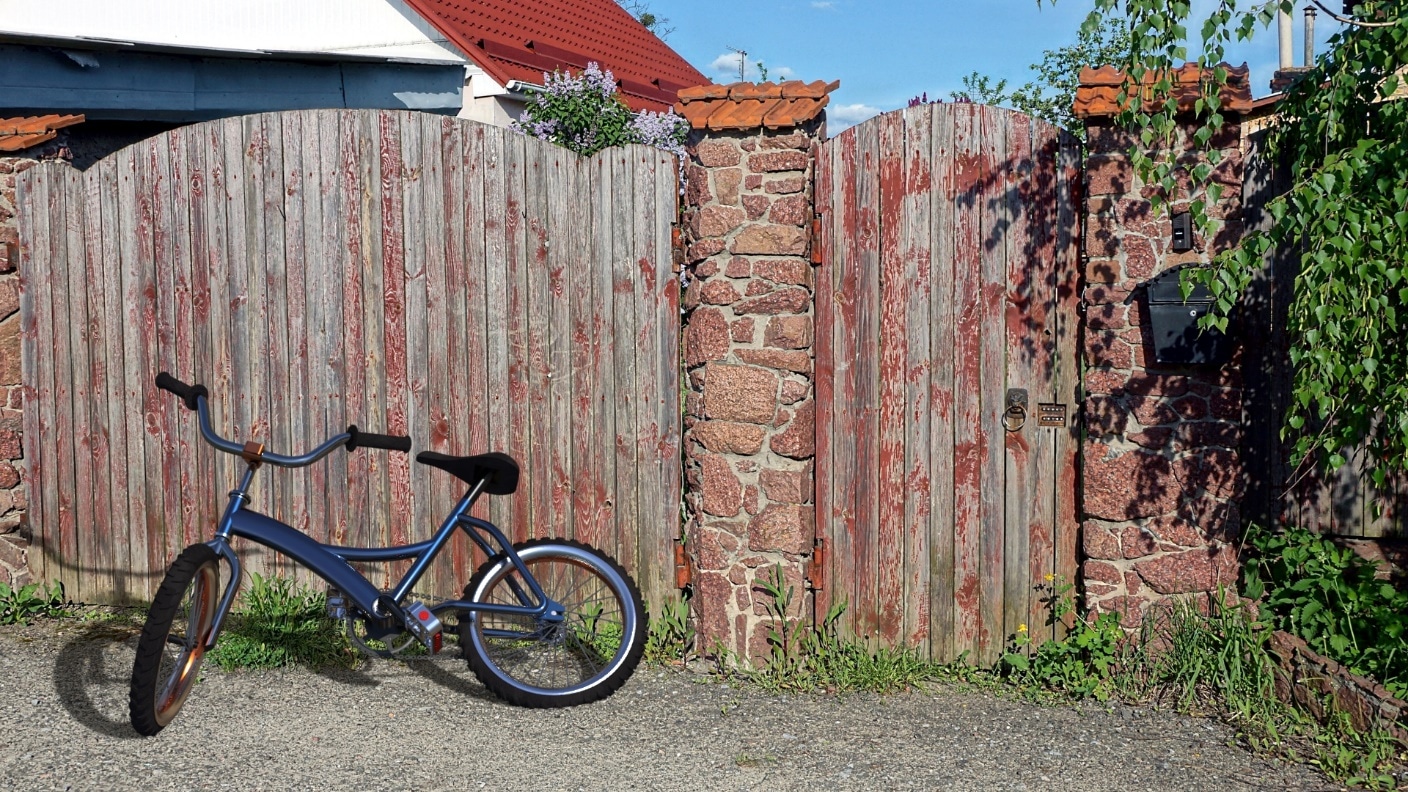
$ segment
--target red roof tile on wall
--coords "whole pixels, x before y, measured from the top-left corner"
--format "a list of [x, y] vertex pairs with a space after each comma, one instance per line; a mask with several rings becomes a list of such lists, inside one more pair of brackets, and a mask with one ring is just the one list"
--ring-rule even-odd
[[56, 137], [56, 130], [83, 122], [86, 116], [81, 115], [46, 115], [39, 116], [12, 118], [0, 118], [0, 152], [16, 152], [49, 141]]
[[789, 81], [778, 84], [769, 82], [758, 84], [741, 82], [728, 85], [709, 85], [680, 90], [676, 111], [685, 117], [695, 129], [726, 129], [777, 128], [797, 126], [818, 116], [829, 102], [829, 93], [837, 89], [841, 83]]
[[535, 84], [543, 83], [543, 74], [559, 70], [581, 71], [591, 61], [612, 72], [621, 84], [620, 95], [632, 109], [663, 111], [672, 105], [680, 89], [710, 83], [706, 77], [643, 26], [614, 0], [406, 0], [409, 5], [502, 85], [515, 80]]
[[[1119, 94], [1124, 87], [1125, 74], [1111, 65], [1081, 69], [1074, 107], [1075, 115], [1082, 118], [1112, 116], [1120, 112]], [[1240, 113], [1249, 112], [1252, 104], [1248, 67], [1245, 63], [1238, 68], [1222, 64], [1228, 73], [1226, 84], [1221, 88], [1222, 110]], [[1191, 112], [1201, 95], [1200, 81], [1202, 73], [1198, 64], [1188, 63], [1169, 74], [1173, 84], [1172, 96], [1177, 100], [1180, 112]], [[1158, 109], [1152, 97], [1152, 84], [1162, 76], [1158, 73], [1151, 72], [1144, 75], [1142, 92], [1146, 110]]]

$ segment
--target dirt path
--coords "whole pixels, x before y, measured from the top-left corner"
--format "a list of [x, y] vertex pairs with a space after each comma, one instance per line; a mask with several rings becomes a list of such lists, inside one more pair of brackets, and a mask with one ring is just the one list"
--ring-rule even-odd
[[134, 642], [131, 629], [69, 621], [0, 630], [0, 776], [12, 790], [181, 789], [803, 790], [982, 789], [1098, 790], [1333, 789], [1307, 768], [1270, 763], [1228, 746], [1230, 734], [1221, 724], [1135, 709], [1041, 707], [947, 687], [894, 697], [772, 696], [685, 673], [645, 668], [618, 694], [602, 703], [568, 710], [532, 711], [507, 707], [485, 691], [457, 658], [368, 664], [356, 672], [315, 673], [304, 670], [229, 674], [210, 669], [175, 722], [156, 738], [139, 739], [126, 723], [126, 695]]

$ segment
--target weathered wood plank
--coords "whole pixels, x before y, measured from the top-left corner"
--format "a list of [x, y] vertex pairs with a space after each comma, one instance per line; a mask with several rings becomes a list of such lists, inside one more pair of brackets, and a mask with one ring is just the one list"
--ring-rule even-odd
[[658, 171], [673, 167], [657, 150], [634, 146], [628, 150], [635, 201], [628, 244], [634, 289], [628, 307], [632, 312], [635, 326], [632, 346], [636, 351], [635, 391], [637, 395], [633, 423], [635, 470], [634, 520], [623, 526], [623, 536], [636, 541], [634, 574], [649, 602], [660, 602], [673, 588], [667, 580], [673, 560], [672, 541], [677, 533], [662, 500], [664, 461], [660, 457], [660, 363], [659, 291], [670, 276], [668, 245], [662, 247], [655, 219], [660, 212], [658, 190], [672, 188], [661, 184]]
[[1039, 257], [1031, 213], [1038, 210], [1028, 191], [1033, 175], [1032, 122], [1026, 115], [1006, 114], [1004, 121], [1006, 154], [994, 185], [1004, 227], [1000, 241], [1005, 266], [1002, 273], [1005, 364], [1006, 387], [1026, 389], [1030, 400], [1020, 427], [1004, 434], [1004, 534], [1001, 621], [995, 625], [995, 642], [1004, 642], [1021, 628], [1032, 629], [1029, 617], [1033, 582], [1029, 578], [1033, 548], [1030, 543], [1039, 502], [1050, 497], [1036, 475], [1041, 440], [1049, 431], [1038, 426], [1038, 404], [1052, 400], [1048, 379], [1043, 374], [1044, 343], [1040, 328], [1046, 314], [1045, 261]]
[[145, 343], [146, 293], [149, 278], [145, 273], [151, 254], [150, 236], [142, 236], [140, 221], [142, 206], [138, 197], [136, 148], [131, 146], [114, 155], [114, 170], [117, 181], [118, 235], [122, 256], [120, 260], [123, 301], [123, 375], [128, 462], [137, 480], [129, 491], [130, 539], [130, 562], [139, 582], [136, 593], [146, 600], [153, 595], [163, 571], [161, 541], [156, 534], [159, 529], [160, 476], [152, 470], [160, 461], [159, 449], [148, 445], [148, 416], [159, 408], [157, 390], [152, 384], [157, 364], [153, 356], [154, 351]]
[[903, 165], [904, 193], [899, 241], [904, 265], [903, 281], [905, 350], [903, 363], [904, 401], [902, 436], [904, 440], [904, 487], [902, 629], [899, 640], [925, 654], [930, 654], [930, 572], [929, 568], [932, 470], [930, 439], [932, 406], [930, 393], [934, 351], [931, 347], [932, 257], [934, 252], [931, 229], [934, 175], [932, 115], [927, 106], [908, 109], [904, 118]]
[[878, 267], [875, 280], [878, 340], [875, 402], [876, 414], [876, 552], [877, 634], [886, 644], [897, 644], [903, 634], [908, 603], [904, 602], [906, 493], [906, 442], [905, 421], [908, 293], [912, 282], [907, 279], [904, 248], [905, 162], [904, 113], [888, 113], [879, 120], [877, 147]]
[[[342, 415], [334, 416], [334, 397], [342, 392], [339, 373], [333, 361], [341, 357], [341, 348], [333, 339], [340, 339], [340, 285], [346, 266], [338, 239], [341, 221], [339, 181], [337, 171], [337, 118], [333, 111], [318, 111], [305, 118], [305, 138], [299, 141], [303, 183], [305, 300], [307, 307], [307, 332], [303, 358], [306, 389], [304, 404], [306, 442], [318, 442], [348, 426]], [[347, 454], [334, 454], [309, 469], [307, 498], [310, 504], [310, 525], [325, 542], [337, 543], [336, 531], [346, 518], [342, 500], [345, 490]]]
[[[836, 323], [834, 316], [836, 259], [841, 228], [839, 220], [839, 204], [836, 199], [838, 159], [830, 145], [817, 148], [814, 189], [815, 209], [821, 220], [820, 237], [812, 242], [819, 247], [819, 265], [814, 271], [814, 350], [815, 362], [813, 394], [815, 402], [816, 442], [814, 477], [815, 531], [814, 546], [834, 547], [835, 522], [831, 506], [834, 489], [830, 473], [835, 455], [834, 450], [836, 404], [834, 383], [836, 366], [834, 334]], [[835, 603], [844, 598], [844, 594], [838, 597], [835, 590], [839, 579], [831, 568], [819, 569], [822, 587], [814, 592], [813, 609], [813, 626], [819, 628]], [[813, 564], [818, 561], [814, 549]]]
[[981, 279], [981, 229], [978, 218], [984, 174], [981, 150], [981, 128], [973, 105], [954, 106], [954, 188], [956, 199], [954, 254], [954, 449], [955, 483], [954, 487], [955, 641], [959, 646], [979, 648], [982, 627], [980, 564], [981, 556], [982, 477], [984, 453], [981, 401], [982, 374], [981, 365], [982, 298]]
[[830, 505], [833, 599], [839, 595], [845, 599], [846, 610], [839, 623], [852, 635], [860, 634], [859, 605], [862, 595], [856, 586], [859, 559], [856, 552], [858, 537], [856, 504], [857, 476], [864, 463], [857, 458], [860, 452], [857, 421], [858, 375], [857, 359], [862, 348], [856, 333], [862, 281], [858, 272], [861, 243], [859, 231], [858, 186], [855, 174], [859, 155], [858, 131], [847, 130], [833, 146], [836, 176], [832, 204], [836, 216], [833, 222], [838, 234], [835, 243], [839, 255], [833, 259], [833, 326], [830, 331], [833, 343], [835, 409], [829, 429], [833, 448], [827, 472], [832, 493]]
[[32, 573], [45, 582], [58, 578], [60, 543], [58, 530], [58, 454], [52, 442], [58, 404], [54, 394], [58, 371], [53, 362], [54, 324], [53, 297], [58, 290], [52, 247], [53, 239], [49, 194], [52, 180], [45, 173], [46, 165], [17, 176], [17, 207], [19, 239], [20, 306], [22, 327], [22, 378], [25, 388], [22, 424], [29, 514], [34, 540], [28, 557]]
[[[1056, 377], [1055, 334], [1058, 328], [1056, 232], [1058, 199], [1057, 186], [1058, 131], [1054, 126], [1034, 121], [1031, 150], [1033, 159], [1029, 182], [1024, 187], [1025, 224], [1030, 252], [1027, 257], [1032, 263], [1031, 319], [1028, 324], [1032, 347], [1033, 371], [1039, 382], [1043, 401], [1062, 403]], [[1034, 644], [1054, 638], [1054, 631], [1046, 625], [1045, 606], [1032, 588], [1044, 583], [1047, 575], [1055, 574], [1054, 524], [1056, 519], [1057, 481], [1056, 462], [1057, 434], [1066, 430], [1059, 428], [1038, 428], [1031, 446], [1033, 484], [1030, 523], [1027, 533], [1028, 561], [1025, 580], [1027, 603], [1026, 621]], [[1068, 413], [1067, 422], [1073, 421], [1075, 416]]]
[[551, 460], [553, 440], [549, 401], [552, 382], [549, 356], [551, 293], [551, 249], [553, 245], [549, 223], [553, 191], [558, 187], [552, 183], [554, 147], [535, 145], [536, 141], [525, 141], [524, 182], [524, 270], [522, 274], [523, 312], [516, 318], [522, 328], [524, 357], [520, 364], [526, 388], [526, 447], [524, 460], [531, 464], [532, 474], [525, 483], [530, 533], [535, 536], [551, 535], [553, 525]]
[[114, 494], [123, 492], [115, 486], [115, 456], [111, 441], [109, 337], [117, 325], [108, 323], [107, 290], [105, 286], [109, 278], [109, 260], [105, 254], [101, 195], [102, 183], [98, 178], [83, 178], [75, 173], [74, 187], [80, 194], [83, 253], [82, 266], [87, 284], [87, 295], [85, 340], [89, 357], [89, 429], [92, 472], [92, 520], [86, 531], [91, 548], [88, 565], [92, 572], [88, 599], [110, 601], [116, 592], [118, 575], [116, 526], [120, 525]]
[[93, 437], [95, 430], [90, 418], [92, 408], [91, 327], [91, 304], [88, 299], [89, 284], [86, 269], [84, 194], [79, 173], [66, 169], [62, 179], [63, 201], [61, 210], [64, 224], [66, 268], [68, 275], [66, 331], [68, 336], [71, 411], [71, 436], [74, 476], [72, 484], [72, 555], [68, 557], [74, 579], [73, 595], [81, 599], [101, 584], [101, 575], [93, 531], [96, 499]]
[[657, 170], [657, 201], [654, 219], [656, 239], [657, 282], [656, 319], [659, 344], [656, 361], [659, 402], [655, 412], [659, 430], [657, 453], [660, 461], [661, 516], [659, 526], [669, 526], [670, 540], [664, 543], [667, 553], [663, 563], [663, 595], [676, 596], [674, 573], [675, 538], [683, 533], [681, 521], [683, 480], [682, 471], [675, 461], [681, 459], [682, 405], [680, 366], [681, 357], [680, 342], [680, 281], [674, 266], [673, 227], [678, 208], [681, 161], [667, 156]]
[[[510, 233], [507, 183], [509, 164], [507, 160], [508, 137], [497, 130], [485, 130], [484, 147], [483, 205], [484, 211], [485, 315], [486, 386], [488, 391], [487, 421], [490, 446], [497, 451], [512, 453], [509, 401], [509, 323], [511, 318], [507, 310], [508, 290], [508, 237]], [[513, 512], [510, 498], [491, 498], [489, 511], [490, 519], [506, 529], [511, 529]]]
[[[432, 255], [431, 248], [440, 243], [443, 223], [428, 223], [429, 198], [439, 190], [427, 189], [438, 176], [438, 169], [432, 177], [432, 165], [423, 142], [420, 119], [417, 115], [397, 113], [401, 129], [400, 160], [402, 164], [401, 205], [398, 211], [404, 259], [400, 273], [404, 286], [401, 318], [404, 343], [402, 369], [397, 375], [401, 393], [391, 392], [392, 402], [404, 404], [404, 434], [413, 436], [413, 442], [424, 442], [429, 428], [426, 373], [439, 362], [430, 359], [428, 327], [431, 310], [427, 279]], [[398, 486], [405, 487], [401, 499], [393, 502], [393, 536], [398, 522], [403, 534], [392, 539], [399, 544], [430, 538], [435, 520], [430, 511], [430, 491], [412, 485], [426, 482], [422, 465], [412, 471], [409, 455], [393, 452], [389, 454], [395, 477], [399, 468], [405, 475]], [[408, 561], [393, 564], [395, 578], [399, 578], [409, 566]], [[430, 580], [422, 581], [422, 588], [433, 581], [434, 569]]]
[[[447, 259], [453, 233], [448, 225], [444, 186], [448, 179], [442, 149], [446, 130], [440, 119], [428, 115], [414, 118], [418, 122], [422, 163], [420, 219], [412, 226], [422, 240], [423, 256], [421, 284], [424, 294], [422, 337], [411, 345], [418, 349], [412, 359], [422, 360], [412, 370], [413, 419], [409, 428], [417, 450], [429, 448], [447, 454], [450, 431], [446, 410], [449, 400], [449, 311], [450, 287], [447, 281]], [[412, 487], [416, 514], [412, 540], [429, 538], [453, 505], [452, 478], [422, 465], [411, 465]], [[442, 555], [418, 588], [446, 597], [456, 593], [449, 555]], [[415, 307], [408, 306], [408, 321], [415, 322]]]
[[632, 256], [634, 203], [640, 197], [634, 194], [631, 160], [627, 149], [611, 149], [609, 156], [613, 194], [610, 224], [612, 242], [611, 259], [611, 342], [614, 396], [608, 403], [614, 411], [614, 433], [609, 436], [614, 454], [614, 487], [611, 553], [634, 571], [638, 561], [635, 533], [637, 529], [636, 475], [638, 466], [636, 446], [635, 404], [638, 399], [636, 379], [637, 347], [635, 340], [634, 282], [638, 275], [638, 269]]
[[[483, 384], [470, 379], [466, 348], [468, 334], [466, 300], [474, 298], [468, 295], [466, 249], [466, 203], [471, 199], [466, 195], [465, 136], [470, 133], [463, 124], [449, 118], [439, 119], [440, 128], [441, 202], [445, 218], [445, 253], [442, 304], [444, 309], [445, 357], [430, 387], [439, 391], [434, 400], [440, 410], [436, 420], [444, 420], [442, 446], [435, 448], [437, 431], [431, 431], [430, 449], [452, 454], [470, 454], [469, 390]], [[467, 582], [472, 571], [467, 540], [457, 531], [446, 552], [449, 560], [448, 577], [441, 589], [451, 591]], [[441, 492], [452, 502], [462, 493], [458, 481], [446, 475], [431, 477], [442, 486]]]
[[[281, 284], [285, 318], [283, 330], [284, 336], [285, 368], [274, 388], [281, 384], [288, 389], [276, 412], [285, 424], [286, 450], [298, 454], [325, 439], [325, 435], [315, 434], [308, 422], [308, 414], [314, 395], [310, 387], [308, 350], [310, 333], [307, 299], [308, 268], [310, 264], [309, 237], [317, 232], [306, 224], [305, 205], [317, 199], [316, 188], [311, 188], [304, 175], [309, 163], [316, 166], [316, 160], [304, 147], [317, 136], [316, 117], [301, 113], [279, 113], [279, 158], [274, 183], [281, 186], [283, 241], [283, 251], [273, 253], [281, 269]], [[284, 489], [287, 499], [284, 510], [284, 521], [322, 541], [328, 540], [326, 525], [321, 519], [314, 523], [310, 500], [315, 491], [311, 486], [313, 467], [280, 472], [287, 483]]]
[[[489, 348], [488, 315], [490, 300], [488, 268], [499, 265], [499, 259], [489, 260], [489, 196], [486, 192], [489, 158], [494, 149], [485, 142], [502, 133], [482, 125], [474, 125], [466, 130], [462, 161], [464, 185], [465, 266], [465, 363], [462, 387], [468, 400], [466, 415], [467, 443], [458, 453], [479, 453], [499, 449], [492, 443], [496, 439], [491, 433], [491, 396], [500, 386], [489, 375]], [[471, 571], [486, 559], [475, 548], [466, 565]], [[477, 515], [488, 516], [491, 508], [486, 504], [477, 506]]]
[[1055, 360], [1058, 400], [1071, 406], [1072, 416], [1066, 429], [1056, 431], [1056, 523], [1054, 528], [1055, 574], [1067, 581], [1076, 581], [1078, 518], [1076, 511], [1077, 497], [1077, 465], [1080, 437], [1074, 414], [1080, 398], [1079, 345], [1079, 303], [1084, 284], [1080, 255], [1078, 204], [1081, 176], [1081, 148], [1074, 136], [1062, 133], [1057, 170], [1057, 234], [1055, 271], [1058, 275], [1056, 290], [1056, 328]]
[[[196, 343], [191, 288], [193, 251], [190, 220], [192, 198], [187, 147], [185, 142], [190, 130], [176, 129], [154, 145], [158, 145], [169, 190], [170, 201], [164, 233], [169, 238], [171, 271], [170, 289], [165, 304], [169, 305], [169, 326], [161, 341], [168, 346], [163, 355], [174, 371], [182, 371], [189, 382], [197, 377], [194, 356]], [[168, 545], [178, 552], [186, 546], [206, 539], [197, 523], [200, 499], [208, 486], [208, 480], [201, 480], [197, 465], [183, 464], [175, 473], [179, 496], [176, 527], [169, 533]], [[174, 443], [181, 460], [198, 460], [204, 450], [198, 429], [187, 413], [178, 409], [171, 427], [170, 441]]]
[[855, 374], [857, 450], [856, 491], [854, 552], [856, 556], [856, 588], [857, 630], [863, 636], [879, 636], [881, 627], [880, 569], [883, 551], [879, 530], [881, 499], [879, 488], [880, 466], [879, 461], [881, 428], [877, 412], [880, 405], [880, 364], [877, 346], [880, 334], [881, 200], [880, 176], [882, 120], [860, 125], [857, 134], [857, 211], [855, 233], [859, 235], [857, 257], [853, 260], [859, 274], [856, 310], [856, 338], [861, 354], [856, 362]]
[[[375, 376], [367, 348], [366, 305], [367, 281], [373, 277], [375, 248], [371, 230], [373, 225], [372, 182], [379, 182], [371, 174], [370, 120], [364, 115], [340, 117], [338, 129], [337, 174], [343, 232], [340, 240], [345, 251], [345, 276], [341, 284], [342, 412], [347, 424], [368, 427], [368, 379]], [[374, 542], [370, 479], [374, 475], [367, 453], [346, 454], [346, 509], [333, 532], [337, 544], [366, 546]]]
[[[404, 128], [405, 114], [383, 111], [379, 117], [380, 173], [381, 186], [380, 211], [382, 287], [380, 305], [383, 328], [385, 431], [390, 434], [406, 434], [408, 430], [409, 404], [409, 368], [407, 296], [411, 286], [408, 268], [415, 264], [408, 260], [408, 237], [406, 227], [406, 181], [410, 176], [409, 169], [417, 165], [406, 157], [407, 132]], [[387, 498], [383, 507], [386, 526], [383, 541], [403, 545], [409, 540], [408, 523], [412, 516], [408, 458], [404, 454], [374, 450], [386, 470]], [[390, 564], [388, 583], [397, 579], [406, 562]]]
[[980, 428], [979, 438], [980, 480], [980, 599], [981, 617], [978, 655], [984, 664], [995, 662], [1000, 654], [1002, 639], [1005, 551], [1004, 501], [1012, 495], [1004, 485], [1004, 463], [1000, 440], [1003, 434], [1001, 418], [1005, 409], [1005, 362], [1004, 304], [1008, 267], [1000, 240], [1009, 219], [997, 186], [1007, 161], [1005, 112], [980, 105], [977, 109], [981, 140], [979, 157], [983, 173], [979, 225], [981, 250], [979, 344], [981, 357], [979, 378]]
[[574, 341], [572, 335], [573, 306], [568, 293], [570, 283], [583, 277], [587, 263], [583, 248], [574, 242], [573, 207], [578, 201], [578, 166], [576, 157], [561, 149], [548, 152], [548, 213], [547, 217], [548, 261], [546, 265], [547, 287], [547, 317], [546, 361], [548, 381], [547, 430], [549, 434], [544, 440], [547, 455], [545, 471], [549, 493], [545, 529], [551, 536], [568, 537], [573, 535], [573, 446], [578, 440], [572, 421], [572, 360]]
[[929, 536], [931, 657], [946, 662], [957, 659], [966, 647], [957, 642], [955, 585], [957, 580], [955, 510], [955, 416], [956, 404], [954, 369], [956, 358], [955, 329], [956, 325], [955, 278], [957, 217], [953, 199], [958, 181], [954, 112], [952, 105], [935, 104], [929, 108], [934, 130], [932, 135], [935, 187], [930, 205], [933, 254], [931, 258], [930, 289], [931, 296], [930, 349], [936, 353], [929, 382], [931, 413], [929, 453], [931, 467]]
[[613, 402], [616, 395], [611, 377], [611, 344], [610, 331], [612, 298], [610, 225], [613, 212], [609, 156], [597, 155], [585, 164], [590, 173], [591, 216], [587, 227], [592, 254], [590, 283], [591, 292], [585, 303], [587, 322], [586, 340], [589, 346], [583, 395], [588, 402], [587, 413], [581, 426], [592, 428], [590, 437], [584, 438], [587, 461], [584, 466], [584, 480], [579, 483], [587, 489], [585, 505], [577, 510], [579, 526], [586, 532], [585, 541], [611, 554], [614, 528], [611, 511], [615, 476], [614, 455], [610, 440], [615, 433]]
[[567, 246], [580, 253], [573, 258], [579, 267], [567, 281], [567, 296], [571, 334], [570, 373], [570, 418], [572, 430], [572, 451], [571, 464], [573, 488], [571, 494], [572, 538], [593, 544], [596, 540], [594, 525], [598, 500], [596, 485], [599, 468], [593, 455], [594, 435], [599, 430], [594, 418], [596, 330], [594, 323], [593, 272], [599, 262], [594, 242], [596, 160], [574, 159], [574, 200], [569, 208]]

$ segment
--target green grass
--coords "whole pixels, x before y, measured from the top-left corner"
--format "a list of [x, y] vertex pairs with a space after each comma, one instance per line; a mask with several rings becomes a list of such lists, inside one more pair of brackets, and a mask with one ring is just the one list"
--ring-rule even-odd
[[326, 596], [305, 587], [296, 587], [290, 579], [266, 578], [254, 573], [251, 585], [236, 608], [229, 615], [217, 645], [208, 657], [211, 662], [225, 670], [274, 668], [298, 665], [312, 667], [354, 667], [359, 657], [350, 645], [340, 623], [327, 617], [325, 610]]

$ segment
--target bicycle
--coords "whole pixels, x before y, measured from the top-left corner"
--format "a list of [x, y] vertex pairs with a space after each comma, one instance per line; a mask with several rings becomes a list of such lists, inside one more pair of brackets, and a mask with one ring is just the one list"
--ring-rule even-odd
[[[214, 647], [239, 587], [243, 570], [230, 542], [236, 537], [259, 543], [306, 567], [328, 583], [327, 614], [344, 622], [350, 640], [364, 651], [384, 656], [397, 653], [419, 642], [431, 654], [441, 651], [446, 616], [456, 619], [462, 653], [479, 682], [508, 703], [529, 708], [565, 707], [601, 700], [621, 687], [639, 664], [646, 640], [647, 618], [636, 583], [615, 560], [587, 544], [571, 540], [538, 538], [514, 544], [494, 524], [468, 514], [481, 495], [510, 495], [518, 488], [519, 466], [508, 454], [494, 453], [457, 457], [423, 450], [415, 460], [457, 477], [470, 486], [430, 540], [391, 547], [354, 548], [323, 544], [284, 523], [250, 509], [249, 489], [256, 471], [265, 464], [289, 468], [311, 465], [341, 447], [410, 452], [412, 438], [363, 432], [354, 425], [303, 455], [291, 456], [269, 452], [258, 442], [237, 444], [212, 430], [204, 385], [188, 385], [163, 372], [156, 377], [156, 386], [177, 396], [198, 416], [201, 437], [218, 450], [243, 457], [247, 466], [209, 542], [188, 546], [172, 563], [152, 603], [138, 643], [131, 682], [129, 707], [132, 725], [141, 735], [154, 736], [175, 718], [188, 697], [206, 653]], [[458, 599], [431, 605], [407, 600], [413, 588], [458, 528], [487, 556]], [[352, 566], [356, 562], [413, 561], [394, 589], [380, 590]], [[222, 594], [219, 590], [219, 561], [229, 564], [229, 580]]]

